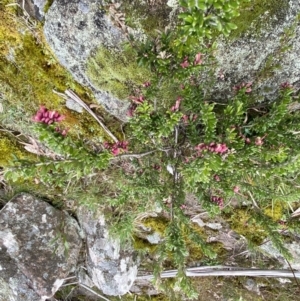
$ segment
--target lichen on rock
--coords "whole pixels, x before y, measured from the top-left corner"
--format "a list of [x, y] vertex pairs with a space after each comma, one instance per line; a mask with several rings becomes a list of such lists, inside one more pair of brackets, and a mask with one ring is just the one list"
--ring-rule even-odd
[[128, 103], [121, 101], [116, 97], [105, 91], [100, 89], [91, 81], [87, 75], [87, 62], [93, 51], [102, 46], [117, 49], [120, 44], [124, 41], [125, 37], [120, 29], [114, 26], [109, 17], [107, 16], [103, 7], [103, 2], [99, 0], [92, 0], [88, 2], [77, 0], [71, 1], [57, 0], [52, 5], [48, 11], [45, 21], [44, 30], [45, 36], [50, 46], [61, 64], [72, 73], [72, 76], [81, 84], [90, 88], [98, 102], [103, 105], [106, 110], [121, 119], [126, 119], [126, 114]]
[[[274, 1], [265, 1], [253, 4], [253, 8], [259, 9], [263, 14], [252, 16], [251, 24], [254, 26], [249, 26], [233, 39], [228, 40], [221, 38], [217, 39], [218, 48], [215, 54], [218, 65], [215, 73], [216, 83], [213, 89], [213, 94], [216, 99], [225, 100], [232, 96], [232, 87], [243, 82], [253, 82], [252, 94], [254, 99], [259, 102], [266, 101], [274, 101], [278, 96], [281, 83], [288, 82], [294, 86], [296, 91], [300, 89], [300, 66], [298, 58], [298, 50], [300, 46], [300, 35], [299, 18], [300, 4], [298, 0], [289, 0], [283, 5], [276, 5], [276, 9], [270, 4]], [[241, 19], [244, 14], [250, 17], [252, 12], [251, 9], [252, 1], [250, 6], [245, 12], [241, 14]], [[263, 25], [257, 31], [257, 25]], [[218, 77], [222, 73], [222, 78]], [[240, 21], [245, 22], [242, 18]]]
[[43, 201], [31, 195], [23, 193], [15, 197], [9, 202], [4, 207], [0, 212], [0, 263], [1, 271], [0, 282], [1, 296], [5, 293], [6, 300], [11, 300], [10, 295], [15, 296], [13, 300], [36, 301], [45, 300], [53, 296], [62, 284], [64, 280], [70, 272], [75, 270], [81, 246], [81, 238], [79, 234], [79, 227], [76, 221], [67, 214], [59, 211]]
[[127, 248], [120, 245], [120, 241], [111, 237], [109, 233], [105, 219], [101, 212], [93, 212], [84, 207], [80, 207], [77, 212], [79, 222], [86, 236], [87, 253], [86, 266], [88, 275], [87, 275], [79, 281], [89, 284], [92, 283], [105, 294], [115, 296], [126, 294], [132, 285], [137, 275], [137, 268], [139, 260], [135, 251], [129, 247]]

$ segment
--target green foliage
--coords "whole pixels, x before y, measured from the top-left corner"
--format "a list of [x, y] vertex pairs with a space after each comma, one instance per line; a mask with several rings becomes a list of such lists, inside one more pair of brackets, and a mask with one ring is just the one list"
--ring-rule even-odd
[[5, 178], [14, 182], [20, 179], [25, 180], [34, 178], [38, 178], [46, 185], [55, 185], [58, 187], [65, 187], [69, 181], [75, 182], [79, 180], [83, 177], [90, 174], [95, 170], [99, 170], [107, 168], [111, 155], [106, 151], [99, 154], [95, 154], [86, 149], [82, 144], [73, 142], [70, 137], [63, 137], [60, 133], [55, 132], [54, 127], [49, 127], [42, 125], [37, 128], [40, 135], [40, 140], [45, 143], [46, 146], [54, 150], [57, 155], [57, 159], [53, 159], [42, 157], [40, 157], [40, 162], [24, 160], [19, 159], [15, 166], [5, 170]]
[[[131, 41], [130, 47], [136, 48], [138, 58], [136, 63], [128, 48], [120, 54], [101, 47], [89, 61], [89, 74], [94, 83], [120, 94], [123, 99], [131, 94], [132, 105], [130, 109], [131, 116], [124, 133], [129, 143], [128, 153], [114, 156], [103, 146], [94, 151], [82, 143], [75, 142], [71, 137], [63, 137], [55, 131], [53, 126], [37, 125], [41, 142], [56, 153], [55, 158], [40, 158], [39, 162], [20, 161], [3, 172], [8, 180], [27, 179], [37, 179], [46, 185], [53, 185], [86, 191], [96, 194], [93, 199], [94, 205], [104, 206], [113, 233], [124, 243], [132, 242], [136, 233], [140, 215], [146, 212], [160, 211], [167, 221], [162, 230], [163, 241], [155, 248], [157, 263], [154, 269], [156, 285], [164, 285], [159, 276], [164, 267], [178, 268], [178, 277], [163, 288], [173, 296], [179, 291], [190, 299], [197, 297], [185, 272], [191, 241], [198, 246], [204, 259], [214, 259], [216, 254], [201, 233], [197, 232], [184, 210], [187, 194], [193, 194], [200, 204], [211, 216], [224, 212], [231, 217], [233, 228], [253, 242], [260, 243], [261, 239], [268, 236], [285, 257], [290, 257], [278, 231], [280, 225], [262, 211], [275, 201], [287, 203], [300, 198], [299, 183], [300, 154], [298, 150], [299, 140], [299, 112], [290, 112], [289, 106], [296, 98], [290, 85], [281, 86], [278, 99], [272, 103], [256, 103], [250, 95], [251, 89], [245, 85], [226, 103], [216, 103], [204, 94], [201, 79], [201, 70], [209, 71], [214, 62], [213, 53], [214, 47], [199, 49], [199, 42], [210, 38], [215, 29], [226, 35], [236, 27], [229, 21], [238, 14], [240, 1], [212, 0], [182, 1], [183, 11], [180, 15], [179, 25], [172, 31], [166, 31], [142, 44]], [[247, 210], [236, 210], [231, 204], [232, 198], [239, 204], [248, 203]], [[101, 70], [108, 76], [103, 82], [99, 81]]]
[[194, 35], [198, 38], [206, 37], [207, 38], [212, 38], [212, 32], [215, 28], [226, 36], [228, 36], [232, 30], [237, 28], [236, 24], [230, 23], [231, 19], [239, 15], [239, 9], [240, 1], [234, 0], [216, 0], [218, 1], [210, 0], [181, 0], [180, 4], [185, 10], [185, 12], [180, 14], [179, 18], [183, 20], [182, 28], [183, 34], [189, 36]]

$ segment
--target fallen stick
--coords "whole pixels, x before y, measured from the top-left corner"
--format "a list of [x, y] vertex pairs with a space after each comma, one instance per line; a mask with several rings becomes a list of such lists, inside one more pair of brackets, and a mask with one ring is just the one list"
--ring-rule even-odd
[[[271, 270], [253, 269], [249, 269], [238, 267], [233, 267], [221, 266], [211, 267], [207, 266], [205, 267], [198, 267], [190, 268], [186, 269], [186, 276], [191, 277], [198, 277], [221, 276], [239, 276], [262, 277], [269, 277], [300, 278], [300, 271], [282, 270]], [[165, 271], [161, 273], [161, 278], [172, 278], [177, 276], [177, 270], [168, 270], [170, 271]], [[138, 276], [136, 280], [152, 280], [154, 277], [154, 275], [147, 275], [143, 276]]]
[[114, 142], [118, 142], [118, 140], [105, 125], [97, 116], [89, 107], [86, 103], [81, 100], [74, 92], [69, 89], [65, 91], [65, 94], [57, 92], [58, 91], [53, 90], [54, 93], [65, 98], [65, 99], [69, 98], [71, 99], [83, 107], [99, 124], [106, 133]]

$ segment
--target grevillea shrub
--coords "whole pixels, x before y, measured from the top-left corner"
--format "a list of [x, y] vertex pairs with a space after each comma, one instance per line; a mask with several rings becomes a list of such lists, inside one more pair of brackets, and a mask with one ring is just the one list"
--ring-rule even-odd
[[[298, 99], [289, 83], [278, 83], [279, 96], [275, 102], [257, 103], [252, 91], [256, 83], [241, 83], [232, 88], [232, 96], [228, 102], [215, 102], [213, 97], [204, 93], [203, 86], [212, 85], [211, 78], [206, 82], [201, 75], [210, 73], [213, 78], [215, 64], [213, 53], [216, 44], [209, 39], [215, 28], [227, 35], [234, 26], [230, 22], [231, 17], [237, 14], [239, 1], [213, 1], [216, 22], [207, 22], [202, 26], [195, 26], [207, 12], [209, 1], [179, 1], [183, 6], [177, 28], [164, 32], [142, 44], [131, 39], [129, 46], [136, 52], [139, 64], [149, 67], [153, 75], [128, 98], [132, 103], [128, 112], [129, 120], [125, 128], [124, 141], [105, 143], [95, 151], [87, 148], [86, 144], [72, 141], [71, 137], [64, 138], [49, 127], [49, 121], [55, 121], [56, 113], [40, 111], [36, 117], [41, 123], [37, 128], [43, 141], [60, 155], [56, 160], [45, 158], [38, 163], [23, 162], [5, 170], [6, 178], [14, 180], [20, 177], [29, 179], [38, 178], [48, 185], [55, 185], [84, 191], [83, 196], [89, 187], [90, 191], [96, 191], [96, 206], [100, 203], [110, 208], [112, 229], [124, 242], [132, 240], [139, 214], [158, 209], [168, 219], [163, 234], [163, 239], [156, 250], [157, 263], [154, 269], [157, 286], [161, 285], [159, 274], [167, 262], [178, 269], [175, 287], [190, 298], [197, 296], [184, 272], [189, 254], [188, 240], [198, 244], [204, 258], [215, 258], [216, 254], [195, 229], [187, 213], [186, 195], [192, 195], [209, 214], [230, 214], [234, 211], [231, 201], [249, 204], [250, 217], [267, 232], [269, 238], [285, 257], [289, 258], [290, 254], [283, 244], [280, 231], [282, 224], [265, 215], [262, 209], [272, 205], [273, 200], [284, 203], [300, 199], [299, 173], [300, 163], [299, 140], [299, 112], [291, 112], [291, 104]], [[289, 212], [282, 217], [285, 227], [289, 227]], [[222, 18], [222, 12], [227, 16]]]

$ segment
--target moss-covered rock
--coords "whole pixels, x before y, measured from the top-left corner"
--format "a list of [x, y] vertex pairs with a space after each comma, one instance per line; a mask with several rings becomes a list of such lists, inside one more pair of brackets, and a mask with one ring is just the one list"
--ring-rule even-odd
[[83, 2], [79, 0], [69, 1], [57, 0], [52, 4], [47, 13], [44, 26], [44, 31], [47, 41], [61, 64], [70, 71], [74, 79], [83, 85], [90, 88], [98, 102], [103, 105], [105, 109], [122, 120], [126, 120], [126, 113], [129, 102], [119, 101], [121, 100], [104, 90], [101, 90], [87, 75], [87, 63], [88, 59], [99, 47], [103, 46], [115, 49], [118, 49], [119, 45], [125, 40], [125, 37], [120, 29], [115, 26], [106, 12], [103, 6], [103, 1], [97, 0], [92, 0], [87, 2]]
[[[218, 64], [215, 74], [216, 83], [213, 89], [208, 89], [208, 93], [213, 92], [214, 98], [224, 101], [233, 95], [233, 87], [244, 82], [253, 82], [252, 91], [253, 98], [257, 101], [273, 101], [278, 97], [281, 83], [288, 82], [295, 85], [296, 92], [300, 87], [300, 81], [299, 74], [300, 66], [298, 63], [298, 51], [300, 44], [300, 33], [299, 18], [300, 4], [298, 0], [277, 1], [272, 0], [255, 1], [243, 2], [242, 6], [241, 15], [232, 21], [238, 25], [237, 31], [232, 31], [232, 35], [227, 39], [219, 37], [217, 40], [218, 48], [216, 52], [216, 57]], [[222, 73], [222, 79], [219, 77]]]
[[33, 154], [29, 153], [23, 148], [21, 146], [12, 135], [5, 134], [4, 132], [0, 131], [0, 155], [1, 153], [0, 160], [0, 168], [5, 167], [10, 165], [14, 158], [23, 159], [34, 159], [35, 157]]
[[126, 25], [134, 29], [141, 31], [149, 36], [156, 36], [156, 30], [164, 30], [164, 28], [170, 24], [169, 15], [172, 9], [167, 5], [166, 1], [154, 1], [126, 0], [121, 2], [120, 10], [125, 13], [125, 21]]
[[251, 213], [246, 208], [244, 209], [236, 209], [229, 219], [228, 221], [230, 225], [230, 228], [239, 234], [244, 236], [246, 238], [252, 243], [256, 245], [258, 245], [266, 238], [267, 234], [265, 230], [260, 226], [256, 224], [252, 217]]
[[[51, 51], [46, 44], [43, 36], [41, 24], [34, 23], [31, 32], [25, 23], [16, 6], [6, 6], [1, 3], [0, 8], [0, 76], [1, 102], [4, 109], [0, 116], [0, 121], [3, 126], [19, 131], [25, 134], [33, 134], [32, 128], [33, 124], [31, 118], [38, 109], [41, 104], [45, 105], [47, 108], [56, 110], [65, 115], [64, 126], [70, 129], [70, 135], [78, 138], [79, 136], [100, 141], [106, 138], [101, 128], [89, 114], [85, 112], [81, 115], [66, 109], [64, 100], [52, 91], [64, 92], [67, 89], [72, 89], [82, 99], [87, 103], [97, 102], [93, 99], [92, 91], [80, 85], [72, 78], [71, 74], [62, 67], [56, 60]], [[106, 118], [109, 126], [111, 125], [119, 131], [118, 123], [112, 118]], [[99, 114], [103, 114], [103, 110], [97, 109]], [[9, 4], [14, 1], [8, 0], [4, 3]]]
[[87, 74], [94, 86], [102, 90], [106, 91], [120, 99], [127, 99], [130, 94], [134, 93], [134, 90], [146, 80], [150, 75], [149, 71], [145, 68], [139, 67], [136, 61], [136, 58], [131, 49], [130, 51], [110, 50], [102, 46], [88, 59], [88, 65]]

